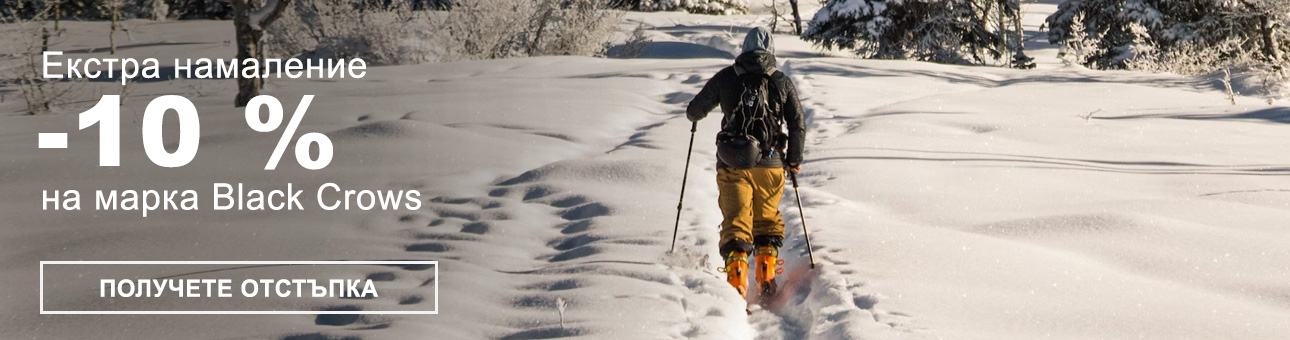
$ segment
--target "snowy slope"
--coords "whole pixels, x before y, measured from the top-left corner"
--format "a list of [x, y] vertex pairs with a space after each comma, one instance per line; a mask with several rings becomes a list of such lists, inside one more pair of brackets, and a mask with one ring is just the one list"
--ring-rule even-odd
[[[552, 57], [374, 68], [360, 81], [272, 81], [267, 89], [290, 107], [302, 94], [318, 95], [300, 130], [326, 132], [338, 149], [328, 169], [312, 173], [289, 162], [273, 173], [260, 170], [278, 136], [246, 129], [240, 109], [231, 108], [232, 82], [179, 80], [136, 84], [125, 101], [123, 164], [146, 163], [130, 114], [139, 115], [149, 99], [162, 94], [188, 94], [203, 114], [202, 149], [194, 163], [177, 170], [134, 165], [111, 170], [91, 166], [95, 135], [75, 132], [75, 115], [20, 116], [17, 101], [0, 103], [0, 155], [0, 286], [5, 338], [410, 338], [414, 337], [528, 339], [552, 338], [965, 339], [1279, 339], [1290, 333], [1290, 229], [1290, 188], [1281, 177], [1290, 174], [1285, 130], [1290, 109], [1243, 97], [1232, 107], [1203, 81], [1167, 75], [1063, 69], [1052, 59], [1041, 59], [1041, 70], [1024, 71], [829, 57], [790, 36], [777, 36], [782, 66], [802, 92], [811, 125], [801, 191], [818, 267], [808, 271], [800, 218], [790, 189], [781, 207], [789, 224], [783, 296], [746, 317], [743, 302], [718, 274], [713, 148], [717, 119], [700, 123], [676, 254], [667, 254], [690, 127], [682, 112], [689, 99], [728, 58], [755, 16], [719, 18], [673, 13], [629, 14], [652, 29], [658, 59], [616, 60], [576, 57]], [[233, 260], [424, 259], [441, 261], [440, 316], [333, 316], [37, 316], [35, 277], [38, 260], [104, 260]], [[427, 204], [418, 212], [157, 213], [144, 220], [133, 213], [45, 212], [33, 209], [42, 189], [184, 187], [234, 180], [260, 186], [314, 186], [331, 181], [350, 188], [421, 189]], [[140, 55], [227, 55], [226, 46], [193, 33], [222, 28], [207, 21], [140, 25], [136, 34], [169, 42], [122, 50]], [[368, 276], [408, 283], [406, 291], [372, 300], [339, 299], [310, 308], [374, 309], [386, 304], [429, 304], [422, 268], [372, 267]], [[35, 132], [72, 132], [68, 150], [35, 152]], [[567, 301], [563, 327], [555, 304]], [[91, 24], [72, 24], [73, 29], [92, 32]], [[81, 49], [95, 42], [67, 42]]]

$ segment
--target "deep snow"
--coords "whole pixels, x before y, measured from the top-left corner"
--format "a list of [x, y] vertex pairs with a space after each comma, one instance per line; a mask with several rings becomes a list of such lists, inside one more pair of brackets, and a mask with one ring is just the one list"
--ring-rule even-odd
[[[278, 136], [251, 131], [231, 103], [233, 82], [178, 80], [134, 84], [123, 113], [123, 168], [94, 168], [95, 134], [76, 131], [76, 115], [23, 116], [14, 95], [0, 105], [1, 118], [0, 232], [0, 327], [7, 338], [380, 338], [419, 337], [529, 339], [568, 336], [593, 338], [926, 339], [1281, 339], [1290, 331], [1290, 229], [1290, 189], [1281, 178], [1290, 173], [1285, 126], [1290, 108], [1245, 96], [1233, 107], [1204, 80], [1176, 76], [1061, 68], [1052, 49], [1036, 50], [1041, 69], [1026, 71], [894, 61], [853, 60], [840, 53], [822, 53], [788, 35], [777, 36], [782, 68], [797, 82], [811, 121], [801, 191], [818, 267], [807, 271], [800, 216], [788, 189], [782, 207], [789, 225], [783, 296], [746, 317], [743, 303], [717, 273], [714, 150], [715, 118], [700, 123], [676, 254], [667, 253], [689, 133], [682, 109], [699, 87], [733, 55], [753, 16], [714, 17], [669, 13], [632, 14], [624, 28], [643, 20], [656, 42], [644, 60], [550, 57], [373, 68], [361, 81], [271, 81], [266, 91], [290, 106], [305, 93], [318, 96], [300, 130], [325, 132], [336, 144], [335, 160], [325, 171], [309, 172], [287, 161], [273, 173], [260, 170]], [[38, 260], [102, 260], [232, 260], [427, 259], [441, 261], [441, 315], [344, 318], [321, 316], [37, 316], [35, 276]], [[311, 188], [328, 181], [355, 188], [423, 190], [427, 205], [418, 212], [157, 213], [143, 220], [135, 213], [38, 211], [40, 189], [207, 187], [213, 181], [239, 181], [270, 188], [288, 181]], [[137, 119], [149, 99], [162, 94], [187, 94], [202, 113], [202, 145], [196, 161], [180, 170], [150, 166], [139, 145]], [[120, 49], [127, 55], [165, 58], [232, 55], [210, 31], [232, 31], [226, 22], [136, 23], [137, 46]], [[388, 303], [428, 303], [426, 292], [411, 288], [387, 299], [335, 301], [312, 308], [372, 308]], [[73, 23], [66, 51], [98, 47], [94, 23]], [[37, 150], [35, 132], [71, 132], [67, 151]], [[414, 269], [371, 268], [371, 275], [417, 283], [425, 275]], [[120, 85], [93, 84], [97, 94], [115, 94]], [[569, 303], [562, 329], [556, 299]], [[1051, 4], [1035, 4], [1028, 11], [1041, 13]], [[1041, 14], [1026, 18], [1037, 29]]]

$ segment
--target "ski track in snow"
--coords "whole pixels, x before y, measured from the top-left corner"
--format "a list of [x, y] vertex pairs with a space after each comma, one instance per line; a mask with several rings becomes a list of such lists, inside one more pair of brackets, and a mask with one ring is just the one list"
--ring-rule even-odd
[[[380, 217], [362, 227], [365, 232], [384, 236], [395, 250], [406, 252], [406, 258], [436, 259], [446, 268], [470, 267], [471, 278], [495, 281], [490, 285], [472, 287], [473, 293], [507, 305], [491, 311], [508, 315], [505, 322], [458, 328], [495, 329], [480, 336], [504, 339], [532, 339], [579, 336], [612, 336], [617, 333], [636, 338], [652, 337], [725, 339], [750, 337], [751, 330], [743, 325], [743, 304], [715, 270], [715, 229], [702, 227], [714, 218], [715, 194], [711, 156], [697, 155], [703, 147], [696, 148], [683, 225], [676, 254], [661, 254], [670, 235], [664, 228], [671, 214], [649, 217], [650, 230], [634, 230], [614, 226], [615, 215], [620, 215], [624, 197], [604, 196], [579, 185], [581, 181], [608, 180], [606, 174], [634, 181], [657, 169], [642, 166], [633, 153], [655, 153], [664, 158], [679, 157], [676, 131], [688, 124], [682, 115], [687, 93], [698, 92], [700, 74], [663, 74], [653, 71], [642, 74], [597, 74], [587, 78], [641, 77], [680, 87], [659, 101], [682, 106], [680, 110], [646, 112], [657, 119], [643, 121], [615, 142], [580, 140], [584, 143], [613, 146], [607, 150], [587, 152], [496, 181], [469, 194], [458, 193], [430, 198], [422, 211]], [[377, 334], [408, 318], [319, 315], [314, 324], [332, 329], [320, 332], [290, 334], [282, 339], [363, 338]], [[625, 329], [637, 329], [641, 326], [623, 322], [619, 327], [605, 327], [604, 320], [588, 321], [603, 315], [578, 317], [578, 310], [604, 310], [603, 304], [620, 304], [626, 312], [643, 310], [672, 315], [668, 327], [637, 333], [620, 333]], [[434, 282], [417, 272], [426, 268], [401, 268], [370, 273], [368, 277], [380, 280], [408, 280], [409, 292], [392, 294], [390, 300], [338, 305], [327, 310], [355, 310], [368, 308], [373, 303], [421, 304], [431, 302], [415, 292]], [[555, 322], [557, 297], [570, 305], [565, 327]], [[518, 126], [489, 126], [533, 134], [529, 129]], [[655, 206], [666, 206], [665, 201], [635, 202]], [[533, 323], [515, 323], [514, 319], [529, 319]], [[616, 294], [591, 299], [608, 291]], [[421, 184], [408, 184], [408, 188], [425, 187]], [[696, 138], [697, 144], [711, 138]], [[482, 320], [499, 320], [495, 315]], [[670, 197], [672, 190], [660, 190]], [[655, 288], [640, 292], [642, 286]]]
[[[599, 289], [614, 290], [613, 281], [629, 280], [620, 286], [658, 286], [659, 296], [619, 295], [606, 297], [627, 302], [644, 298], [656, 301], [627, 309], [653, 309], [675, 314], [676, 324], [662, 334], [672, 338], [841, 339], [908, 329], [906, 315], [880, 309], [878, 296], [857, 279], [845, 260], [833, 256], [842, 249], [817, 236], [814, 242], [816, 268], [811, 271], [802, 232], [802, 220], [791, 188], [786, 188], [781, 207], [786, 223], [786, 240], [780, 256], [785, 260], [784, 273], [780, 275], [781, 293], [763, 310], [754, 291], [750, 297], [753, 313], [744, 320], [743, 303], [715, 269], [721, 265], [715, 250], [720, 213], [715, 206], [714, 158], [708, 146], [720, 112], [702, 124], [696, 143], [676, 253], [659, 255], [670, 236], [664, 228], [670, 215], [651, 217], [655, 230], [617, 230], [611, 221], [623, 198], [602, 198], [567, 180], [590, 180], [610, 168], [627, 177], [645, 169], [632, 169], [638, 162], [619, 153], [660, 153], [656, 157], [676, 157], [683, 146], [675, 142], [688, 123], [683, 116], [685, 93], [695, 93], [712, 70], [698, 67], [693, 74], [635, 74], [642, 77], [670, 79], [662, 85], [675, 87], [662, 101], [674, 105], [666, 112], [648, 112], [657, 119], [643, 121], [619, 140], [613, 148], [551, 163], [492, 183], [474, 193], [434, 196], [421, 211], [383, 217], [363, 226], [364, 231], [380, 235], [396, 250], [406, 252], [406, 258], [434, 258], [446, 267], [472, 267], [471, 276], [497, 278], [491, 287], [494, 302], [509, 304], [496, 313], [515, 314], [503, 320], [532, 319], [532, 324], [510, 321], [473, 328], [500, 330], [480, 335], [493, 338], [520, 339], [611, 335], [620, 330], [594, 323], [585, 327], [573, 311], [563, 327], [551, 321], [558, 298], [566, 300], [574, 311], [611, 301], [587, 301]], [[323, 332], [292, 334], [283, 339], [360, 337], [389, 328], [403, 318], [348, 315], [318, 315], [314, 324], [333, 329]], [[377, 303], [418, 304], [431, 302], [416, 292], [437, 280], [419, 271], [426, 268], [402, 268], [369, 273], [371, 279], [406, 282], [407, 291], [388, 295], [388, 300], [334, 305], [328, 310], [360, 310]], [[808, 171], [799, 178], [807, 217], [846, 208], [845, 202], [809, 188], [818, 176]], [[829, 136], [812, 114], [823, 105], [803, 96], [813, 148], [827, 144]], [[817, 91], [810, 82], [794, 75], [790, 59], [783, 68], [806, 94]], [[822, 233], [831, 226], [815, 223], [811, 232]], [[533, 134], [522, 127], [503, 127]], [[629, 257], [633, 253], [657, 255]]]
[[[780, 253], [785, 262], [784, 273], [776, 277], [782, 289], [773, 302], [766, 304], [769, 309], [762, 309], [759, 297], [751, 297], [754, 306], [750, 321], [758, 331], [757, 339], [860, 339], [868, 335], [906, 331], [908, 316], [898, 312], [885, 311], [877, 306], [878, 300], [876, 293], [866, 288], [866, 283], [855, 278], [855, 271], [841, 267], [851, 263], [834, 256], [842, 250], [828, 240], [819, 237], [820, 233], [834, 226], [817, 223], [812, 225], [797, 207], [797, 195], [802, 195], [802, 208], [806, 216], [836, 213], [849, 203], [823, 192], [811, 190], [809, 185], [821, 174], [811, 173], [809, 166], [798, 176], [800, 192], [794, 192], [788, 180], [780, 207], [785, 219], [785, 241]], [[808, 150], [828, 145], [831, 130], [846, 122], [821, 123], [816, 118], [816, 112], [824, 107], [823, 103], [813, 100], [812, 95], [823, 90], [794, 71], [795, 59], [785, 59], [780, 69], [794, 81], [799, 90], [808, 132]], [[807, 224], [816, 237], [811, 244], [816, 266], [812, 270], [802, 223]]]

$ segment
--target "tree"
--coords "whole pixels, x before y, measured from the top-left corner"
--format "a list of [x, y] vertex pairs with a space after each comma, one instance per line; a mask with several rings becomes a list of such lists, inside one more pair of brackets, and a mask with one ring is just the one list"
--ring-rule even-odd
[[230, 0], [159, 0], [164, 2], [167, 6], [168, 16], [183, 20], [190, 19], [230, 19], [234, 16]]
[[[248, 67], [260, 67], [260, 62], [263, 57], [262, 40], [264, 29], [279, 17], [284, 9], [289, 5], [291, 0], [270, 0], [263, 6], [257, 5], [258, 0], [232, 0], [232, 6], [234, 10], [234, 20], [237, 50], [236, 57], [238, 68], [236, 79], [239, 91], [235, 99], [235, 106], [240, 107], [246, 106], [249, 100], [259, 95], [261, 80], [253, 77], [244, 77], [244, 69]], [[257, 61], [249, 65], [244, 62], [248, 59], [254, 59]]]
[[122, 11], [126, 5], [126, 0], [102, 0], [99, 4], [100, 8], [104, 15], [108, 17], [110, 24], [110, 28], [108, 32], [109, 48], [110, 54], [115, 54], [117, 50], [117, 47], [115, 43], [115, 33], [120, 27], [119, 22], [122, 15]]
[[746, 0], [621, 0], [616, 2], [620, 8], [642, 11], [666, 11], [679, 10], [683, 9], [691, 13], [717, 15], [730, 15], [747, 13], [748, 9]]
[[1088, 57], [1080, 62], [1092, 68], [1107, 69], [1129, 68], [1135, 60], [1158, 60], [1162, 62], [1173, 62], [1194, 53], [1218, 54], [1215, 60], [1205, 61], [1198, 58], [1189, 62], [1223, 63], [1243, 57], [1248, 52], [1255, 53], [1254, 57], [1279, 69], [1285, 62], [1285, 25], [1290, 16], [1290, 0], [1069, 0], [1060, 4], [1058, 10], [1046, 19], [1049, 41], [1067, 47], [1081, 45]]
[[441, 47], [431, 43], [419, 43], [424, 32], [434, 32], [429, 12], [414, 10], [413, 3], [406, 1], [394, 1], [386, 3], [369, 0], [314, 0], [310, 1], [297, 1], [289, 7], [272, 27], [266, 29], [264, 53], [269, 56], [283, 58], [297, 57], [303, 59], [347, 59], [360, 58], [370, 65], [410, 64], [423, 62], [429, 59], [434, 48]]
[[903, 59], [960, 64], [985, 64], [995, 61], [1008, 62], [1003, 58], [1010, 49], [1019, 54], [1012, 59], [1025, 60], [1020, 24], [1019, 0], [828, 0], [811, 21], [808, 29], [802, 34], [803, 38], [825, 48], [853, 49], [861, 57], [879, 59]]
[[48, 113], [73, 100], [70, 96], [83, 80], [60, 81], [56, 79], [49, 79], [42, 76], [42, 54], [59, 41], [50, 41], [52, 37], [46, 25], [51, 13], [53, 4], [46, 2], [15, 2], [6, 2], [4, 7], [0, 7], [0, 21], [6, 28], [0, 32], [0, 37], [5, 43], [0, 45], [0, 53], [7, 56], [6, 67], [0, 70], [0, 82], [15, 83], [27, 105], [28, 113], [33, 115]]
[[1283, 47], [1281, 34], [1290, 16], [1290, 0], [1240, 0], [1240, 10], [1235, 11], [1237, 17], [1247, 16], [1258, 23], [1258, 34], [1261, 39], [1261, 48], [1262, 57], [1270, 61], [1282, 61], [1282, 51]]
[[616, 31], [620, 16], [616, 11], [609, 10], [610, 0], [473, 0], [455, 4], [440, 21], [438, 30], [443, 33], [438, 44], [442, 50], [441, 60], [491, 59], [546, 55], [595, 55], [606, 50], [606, 40]]
[[798, 3], [798, 0], [790, 0], [791, 9], [794, 22], [795, 33], [800, 36], [803, 32], [802, 31], [802, 27], [801, 20]]
[[169, 6], [165, 0], [150, 0], [150, 10], [149, 17], [153, 20], [159, 21], [163, 21], [167, 19], [169, 14]]

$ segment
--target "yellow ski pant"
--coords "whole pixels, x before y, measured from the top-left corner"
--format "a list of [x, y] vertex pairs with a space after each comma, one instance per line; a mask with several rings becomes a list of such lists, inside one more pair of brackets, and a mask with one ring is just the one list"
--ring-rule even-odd
[[764, 236], [783, 237], [784, 223], [778, 207], [782, 197], [785, 180], [783, 168], [756, 168], [746, 169], [718, 168], [717, 173], [717, 181], [719, 192], [718, 202], [724, 218], [721, 227], [719, 246], [724, 246], [733, 241], [741, 241], [749, 245], [753, 244], [753, 236]]

